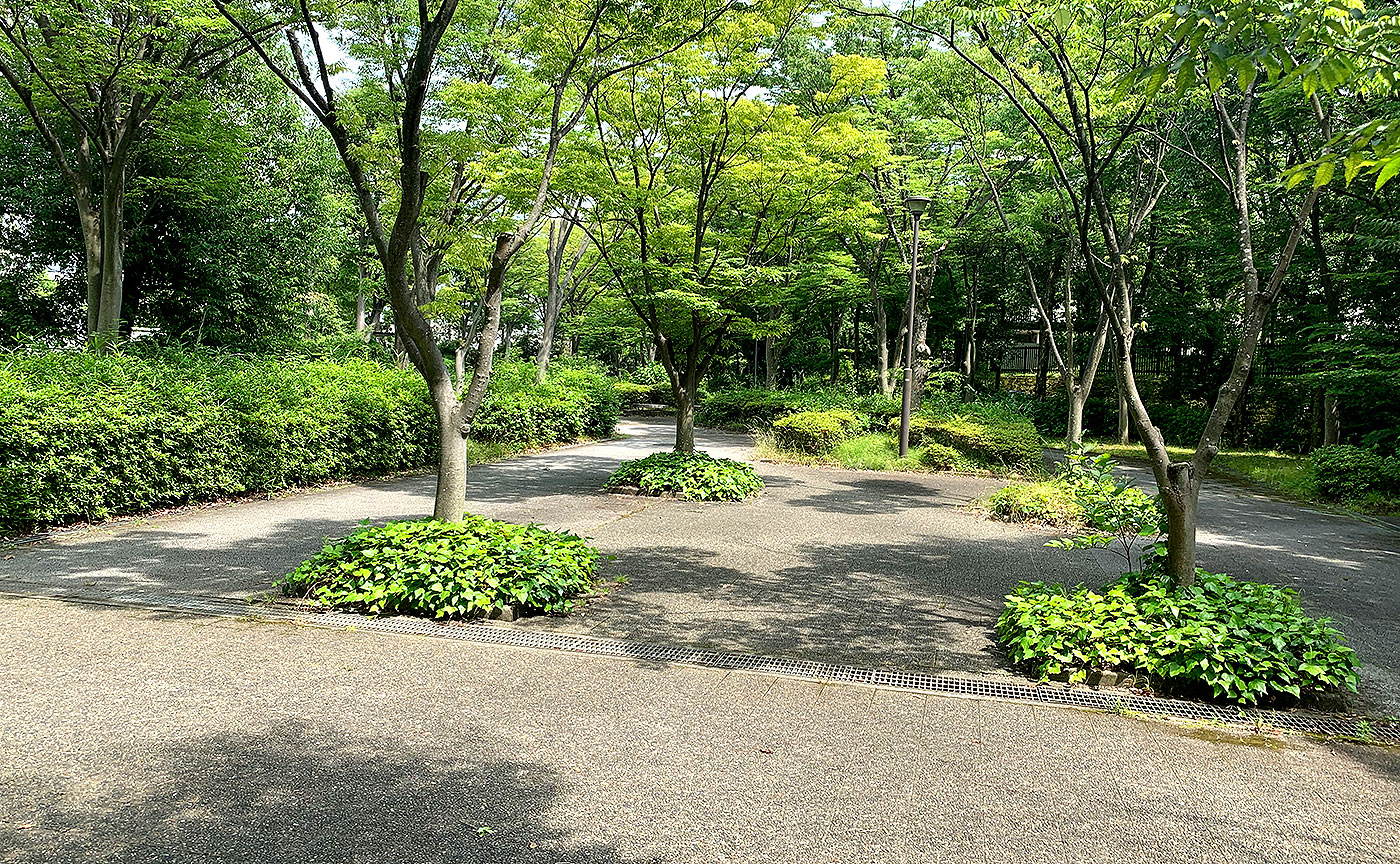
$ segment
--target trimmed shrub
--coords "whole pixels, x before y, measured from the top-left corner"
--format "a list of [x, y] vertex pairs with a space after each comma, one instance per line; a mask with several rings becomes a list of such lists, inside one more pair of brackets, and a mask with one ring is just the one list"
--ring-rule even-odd
[[852, 412], [838, 409], [822, 411], [804, 411], [782, 417], [773, 422], [773, 428], [776, 445], [781, 449], [817, 455], [827, 453], [839, 442], [850, 437], [864, 426], [862, 419]]
[[1339, 501], [1357, 500], [1375, 492], [1400, 492], [1400, 458], [1394, 457], [1385, 458], [1372, 451], [1352, 445], [1334, 445], [1317, 448], [1309, 457], [1309, 469], [1313, 486], [1319, 496], [1325, 499]]
[[648, 390], [647, 398], [641, 401], [659, 404], [673, 404], [673, 396], [669, 377], [663, 365], [659, 361], [642, 367], [627, 375], [625, 380], [629, 383], [645, 386]]
[[[1001, 417], [963, 413], [950, 416], [915, 415], [910, 422], [910, 446], [927, 442], [943, 444], [980, 461], [1008, 467], [1028, 467], [1036, 464], [1041, 460], [1043, 441], [1030, 420], [1017, 416]], [[894, 417], [887, 424], [893, 433], [898, 434], [901, 419]]]
[[526, 447], [539, 447], [571, 442], [588, 437], [605, 437], [613, 433], [621, 410], [621, 403], [613, 381], [600, 373], [587, 369], [564, 366], [552, 367], [544, 385], [535, 384], [533, 363], [508, 363], [494, 370], [489, 390], [471, 426], [471, 434], [474, 439]]
[[1085, 509], [1078, 499], [1074, 488], [1061, 480], [1030, 483], [1013, 483], [995, 491], [988, 497], [988, 508], [995, 517], [1007, 522], [1030, 522], [1068, 528], [1082, 528], [1085, 524]]
[[687, 453], [659, 452], [641, 459], [625, 461], [605, 482], [604, 489], [611, 491], [625, 491], [640, 495], [659, 496], [667, 495], [694, 501], [741, 500], [758, 493], [764, 485], [752, 465], [728, 459], [714, 457], [702, 452]]
[[1359, 675], [1355, 655], [1328, 619], [1305, 616], [1293, 590], [1198, 570], [1196, 583], [1186, 589], [1173, 589], [1163, 567], [1156, 563], [1135, 574], [1128, 574], [1102, 591], [1023, 581], [1009, 596], [995, 629], [1011, 660], [1041, 677], [1062, 676], [1080, 682], [1092, 670], [1111, 669], [1149, 676], [1165, 688], [1191, 695], [1205, 692], [1219, 699], [1248, 704], [1342, 689], [1356, 690]]
[[950, 447], [935, 442], [925, 445], [918, 454], [918, 461], [922, 467], [937, 471], [948, 471], [955, 470], [964, 460], [962, 454]]
[[100, 356], [82, 353], [11, 354], [0, 360], [0, 530], [16, 533], [44, 524], [97, 519], [169, 505], [425, 466], [436, 457], [436, 421], [421, 378], [366, 360], [311, 360], [303, 358], [246, 358], [210, 352], [167, 351]]
[[613, 385], [623, 411], [634, 408], [638, 405], [651, 402], [652, 388], [646, 385], [625, 381], [618, 381]]
[[461, 522], [404, 521], [360, 529], [345, 539], [328, 542], [320, 552], [278, 583], [284, 594], [306, 598], [323, 607], [354, 609], [374, 614], [406, 614], [442, 619], [476, 618], [507, 604], [517, 604], [532, 612], [560, 613], [571, 611], [574, 598], [592, 588], [599, 552], [575, 534], [547, 530], [535, 525], [516, 525], [469, 515]]
[[697, 425], [721, 428], [745, 428], [770, 425], [778, 417], [796, 410], [798, 401], [791, 392], [757, 389], [734, 389], [714, 392], [703, 396], [696, 408], [695, 421]]

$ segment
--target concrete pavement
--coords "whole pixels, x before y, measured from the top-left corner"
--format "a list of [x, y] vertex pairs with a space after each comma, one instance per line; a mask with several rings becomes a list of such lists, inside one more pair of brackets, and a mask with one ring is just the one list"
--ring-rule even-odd
[[600, 862], [1015, 862], [1400, 862], [1400, 752], [1298, 739], [1254, 740], [1113, 716], [986, 701], [971, 701], [435, 640], [176, 616], [35, 600], [9, 600], [0, 608], [0, 862], [311, 862]]

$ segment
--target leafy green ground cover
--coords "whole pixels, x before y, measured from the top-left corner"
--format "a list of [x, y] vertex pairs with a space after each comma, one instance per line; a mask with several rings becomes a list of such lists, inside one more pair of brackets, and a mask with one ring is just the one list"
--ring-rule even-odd
[[1295, 700], [1339, 689], [1357, 690], [1357, 658], [1328, 619], [1305, 615], [1293, 590], [1200, 571], [1192, 587], [1174, 589], [1161, 566], [1151, 562], [1140, 571], [1130, 572], [1101, 590], [1025, 581], [1011, 593], [995, 629], [1012, 662], [1043, 678], [1060, 677], [1082, 682], [1094, 670], [1113, 670], [1143, 678], [1163, 691], [1189, 696], [1205, 696], [1245, 704]]
[[319, 606], [383, 614], [405, 614], [444, 619], [480, 617], [509, 603], [536, 613], [564, 613], [572, 610], [575, 599], [593, 586], [599, 552], [575, 534], [547, 530], [535, 525], [514, 525], [469, 514], [462, 522], [404, 521], [365, 527], [343, 539], [329, 542], [319, 553], [287, 576], [278, 586], [286, 595], [307, 598]]
[[733, 501], [742, 500], [758, 493], [763, 487], [762, 480], [751, 465], [733, 460], [714, 457], [702, 452], [687, 453], [661, 452], [640, 459], [625, 461], [605, 482], [604, 489], [651, 496], [671, 496], [692, 501]]

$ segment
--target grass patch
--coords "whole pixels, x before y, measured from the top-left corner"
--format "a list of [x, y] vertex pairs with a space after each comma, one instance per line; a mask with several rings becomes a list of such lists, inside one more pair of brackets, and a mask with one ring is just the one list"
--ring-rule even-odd
[[773, 462], [838, 467], [860, 470], [924, 473], [958, 473], [1005, 477], [1024, 476], [1024, 472], [1019, 472], [1001, 465], [981, 461], [936, 443], [912, 446], [905, 458], [899, 458], [897, 438], [888, 434], [872, 433], [856, 436], [840, 442], [825, 454], [806, 454], [778, 448], [773, 435], [761, 433], [757, 437], [754, 452], [755, 458]]

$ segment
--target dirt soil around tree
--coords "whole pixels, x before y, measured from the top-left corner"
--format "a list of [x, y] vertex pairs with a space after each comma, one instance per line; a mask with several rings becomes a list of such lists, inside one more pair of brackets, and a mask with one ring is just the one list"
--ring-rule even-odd
[[[518, 626], [865, 666], [1009, 675], [991, 629], [1005, 594], [1020, 580], [1103, 583], [1119, 570], [1118, 559], [1106, 552], [1047, 549], [1052, 533], [989, 521], [971, 506], [1001, 481], [965, 476], [881, 473], [760, 463], [765, 492], [743, 503], [698, 503], [603, 493], [599, 487], [620, 461], [670, 447], [674, 429], [664, 419], [632, 418], [618, 428], [625, 438], [473, 467], [469, 475], [468, 508], [487, 517], [567, 529], [589, 537], [612, 558], [604, 567], [612, 588], [569, 617], [524, 619]], [[0, 563], [0, 590], [22, 594], [57, 586], [76, 592], [135, 589], [168, 594], [250, 596], [262, 593], [331, 537], [345, 535], [360, 522], [424, 516], [432, 509], [433, 477], [423, 476], [308, 492], [94, 528], [6, 551]], [[1200, 563], [1205, 568], [1298, 588], [1308, 611], [1335, 618], [1364, 663], [1361, 708], [1400, 715], [1400, 533], [1393, 528], [1250, 493], [1233, 485], [1210, 483], [1201, 497]], [[699, 446], [717, 456], [747, 459], [752, 441], [744, 435], [697, 432]]]

